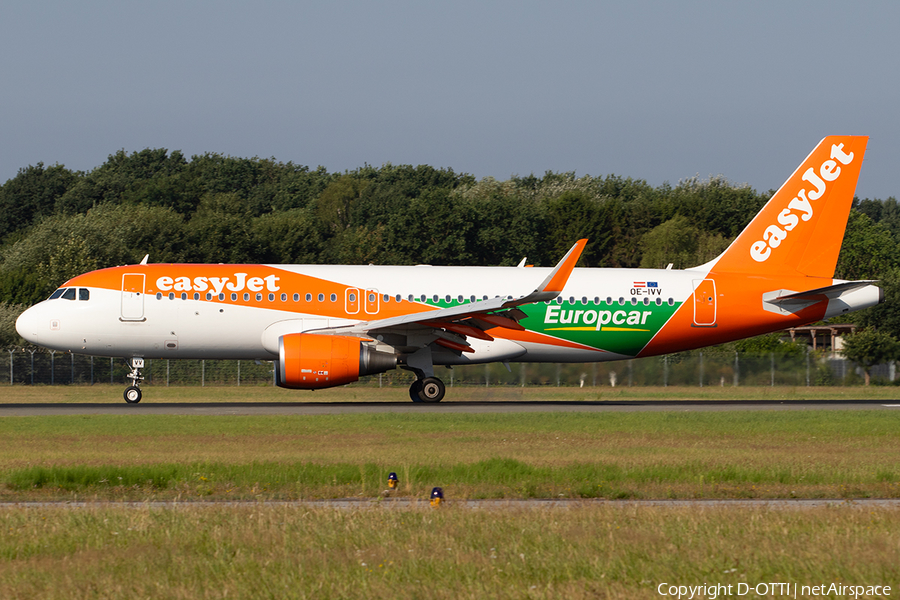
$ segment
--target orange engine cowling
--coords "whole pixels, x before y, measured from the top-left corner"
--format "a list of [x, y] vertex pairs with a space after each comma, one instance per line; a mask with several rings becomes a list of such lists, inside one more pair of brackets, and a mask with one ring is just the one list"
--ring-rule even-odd
[[384, 372], [396, 368], [397, 360], [393, 354], [379, 352], [364, 344], [360, 338], [353, 337], [298, 333], [285, 335], [279, 338], [279, 359], [276, 370], [276, 384], [281, 387], [297, 389], [319, 389], [337, 386], [357, 381], [360, 376]]

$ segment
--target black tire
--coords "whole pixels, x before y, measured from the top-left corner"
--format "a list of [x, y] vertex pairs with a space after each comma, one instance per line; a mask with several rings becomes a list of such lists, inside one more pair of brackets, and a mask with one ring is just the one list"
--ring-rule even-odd
[[421, 402], [423, 401], [420, 395], [422, 387], [422, 380], [417, 379], [410, 385], [409, 391], [410, 399], [414, 402]]
[[142, 393], [140, 389], [136, 386], [130, 386], [126, 388], [123, 395], [126, 402], [130, 404], [136, 404], [140, 402], [142, 397]]
[[436, 403], [442, 400], [446, 391], [444, 383], [439, 379], [435, 377], [431, 377], [421, 380], [421, 388], [419, 392], [419, 396], [423, 402]]

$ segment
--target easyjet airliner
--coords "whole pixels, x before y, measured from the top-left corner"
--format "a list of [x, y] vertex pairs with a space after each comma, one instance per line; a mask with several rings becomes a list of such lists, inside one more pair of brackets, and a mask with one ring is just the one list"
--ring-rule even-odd
[[77, 276], [19, 317], [16, 330], [29, 342], [60, 351], [123, 358], [129, 362], [131, 384], [123, 394], [129, 404], [141, 401], [141, 372], [146, 358], [202, 358], [274, 360], [278, 386], [311, 390], [338, 386], [399, 367], [417, 375], [408, 392], [413, 401], [438, 402], [445, 396], [445, 385], [435, 375], [434, 367], [494, 362], [594, 362], [646, 357], [697, 348], [802, 325], [878, 304], [883, 292], [870, 281], [836, 281], [833, 276], [868, 137], [834, 136], [823, 139], [724, 253], [707, 264], [684, 270], [574, 268], [587, 241], [579, 240], [554, 268], [491, 267], [174, 264], [140, 264], [103, 269]]

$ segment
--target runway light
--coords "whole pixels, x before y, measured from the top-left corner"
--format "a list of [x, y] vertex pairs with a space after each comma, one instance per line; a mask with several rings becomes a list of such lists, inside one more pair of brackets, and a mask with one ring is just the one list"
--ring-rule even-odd
[[434, 487], [431, 493], [431, 497], [430, 502], [432, 507], [436, 508], [440, 506], [444, 499], [444, 495], [441, 487]]
[[395, 472], [391, 472], [388, 477], [388, 489], [394, 489], [398, 486], [399, 480]]

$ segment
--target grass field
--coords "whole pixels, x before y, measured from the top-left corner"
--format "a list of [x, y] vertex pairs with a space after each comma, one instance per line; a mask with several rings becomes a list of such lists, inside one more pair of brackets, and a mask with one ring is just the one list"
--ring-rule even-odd
[[[297, 416], [184, 416], [143, 414], [0, 418], [0, 500], [97, 500], [90, 508], [0, 507], [0, 598], [659, 598], [658, 586], [784, 582], [800, 585], [856, 584], [900, 586], [900, 510], [843, 506], [808, 510], [721, 507], [679, 508], [581, 504], [554, 508], [468, 509], [453, 501], [466, 498], [823, 498], [900, 497], [900, 413], [879, 410], [694, 412], [659, 412], [451, 414], [403, 413]], [[145, 403], [159, 390], [162, 402], [222, 400], [297, 401], [291, 392], [269, 388], [147, 388]], [[396, 495], [422, 500], [411, 508], [387, 508], [375, 501], [349, 509], [267, 504], [266, 499], [379, 498], [391, 470], [402, 480]], [[92, 394], [122, 391], [99, 387], [11, 388], [19, 402], [48, 402], [47, 392], [73, 394], [62, 401], [88, 402]], [[394, 400], [397, 392], [348, 388], [326, 397], [339, 402], [370, 398]], [[106, 500], [178, 500], [179, 509], [104, 506]], [[595, 391], [564, 389], [534, 399], [597, 400]], [[443, 486], [449, 504], [435, 511], [425, 502], [432, 485]], [[197, 501], [238, 499], [260, 501], [239, 507]], [[667, 388], [659, 393], [697, 397], [698, 390]], [[605, 389], [603, 399], [640, 398], [627, 389], [610, 398]], [[704, 399], [723, 391], [704, 388]], [[749, 399], [732, 394], [714, 399]]]
[[[715, 400], [836, 400], [853, 399], [900, 400], [900, 386], [847, 387], [833, 386], [790, 387], [784, 386], [703, 387], [685, 386], [653, 387], [574, 387], [458, 386], [448, 387], [444, 402], [476, 401], [592, 401]], [[407, 388], [402, 386], [384, 387], [353, 385], [317, 391], [288, 390], [267, 385], [263, 386], [145, 386], [143, 403], [181, 402], [409, 402]], [[93, 386], [73, 385], [47, 386], [0, 386], [0, 404], [17, 403], [124, 403], [122, 396], [125, 385], [98, 384]]]
[[388, 473], [396, 471], [402, 482], [398, 494], [422, 498], [436, 485], [455, 498], [526, 498], [530, 497], [607, 498], [807, 498], [900, 497], [900, 412], [858, 411], [443, 414], [361, 414], [301, 416], [216, 416], [126, 415], [7, 417], [0, 421], [0, 499], [280, 499], [378, 496], [384, 490]]
[[474, 598], [659, 598], [659, 585], [730, 585], [781, 582], [802, 585], [891, 585], [895, 597], [900, 573], [900, 514], [897, 510], [844, 508], [793, 510], [714, 508], [698, 509], [597, 506], [545, 509], [472, 510], [453, 506], [435, 510], [423, 508], [340, 510], [282, 506], [151, 508], [20, 509], [0, 511], [0, 597], [7, 600], [57, 598], [158, 598], [162, 599], [231, 598]]

